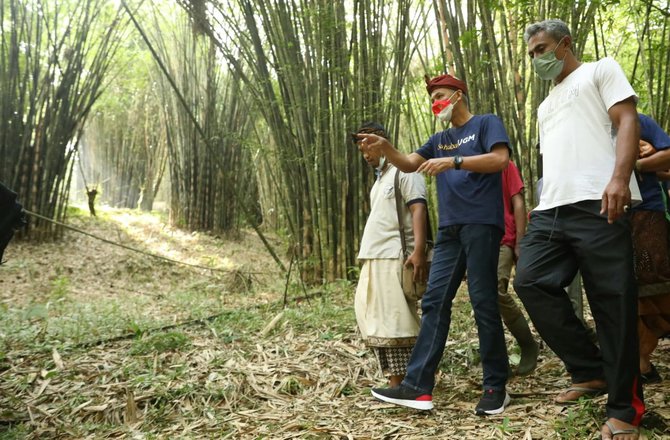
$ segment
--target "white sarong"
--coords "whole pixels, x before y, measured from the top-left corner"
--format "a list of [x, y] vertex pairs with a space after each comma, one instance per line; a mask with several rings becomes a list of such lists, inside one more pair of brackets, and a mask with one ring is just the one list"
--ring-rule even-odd
[[401, 276], [403, 264], [402, 259], [370, 259], [364, 261], [361, 271], [355, 295], [355, 312], [358, 325], [366, 345], [373, 347], [406, 347], [413, 346], [419, 331], [420, 321], [417, 312], [417, 306], [416, 301], [408, 301], [403, 292], [401, 282]]

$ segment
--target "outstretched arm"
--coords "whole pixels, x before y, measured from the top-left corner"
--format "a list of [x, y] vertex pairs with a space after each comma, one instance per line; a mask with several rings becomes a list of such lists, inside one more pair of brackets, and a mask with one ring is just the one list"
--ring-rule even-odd
[[416, 171], [425, 160], [423, 157], [415, 153], [405, 154], [399, 151], [386, 139], [380, 136], [373, 134], [360, 133], [356, 135], [360, 140], [359, 145], [362, 150], [369, 149], [373, 151], [380, 151], [386, 158], [386, 159], [400, 170], [406, 173], [410, 173]]
[[[506, 144], [501, 143], [493, 146], [491, 152], [479, 155], [463, 157], [463, 161], [460, 169], [481, 173], [492, 173], [500, 171], [507, 166], [509, 159], [509, 150]], [[418, 167], [417, 171], [433, 176], [450, 169], [454, 169], [454, 157], [444, 157], [442, 158], [436, 158], [425, 161]]]

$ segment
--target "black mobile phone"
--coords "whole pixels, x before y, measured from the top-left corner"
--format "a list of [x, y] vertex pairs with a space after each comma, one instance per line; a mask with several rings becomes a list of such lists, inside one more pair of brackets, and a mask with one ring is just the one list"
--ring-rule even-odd
[[351, 132], [350, 135], [351, 141], [356, 144], [357, 143], [361, 140], [358, 138], [358, 134], [354, 132]]

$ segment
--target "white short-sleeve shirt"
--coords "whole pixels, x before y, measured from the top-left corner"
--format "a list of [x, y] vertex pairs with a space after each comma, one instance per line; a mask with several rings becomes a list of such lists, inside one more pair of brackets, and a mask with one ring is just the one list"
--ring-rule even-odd
[[[543, 159], [543, 185], [540, 202], [536, 209], [542, 210], [586, 200], [600, 200], [614, 170], [616, 155], [616, 132], [609, 117], [608, 109], [617, 103], [631, 97], [637, 97], [619, 64], [610, 57], [591, 63], [584, 63], [553, 88], [538, 109], [538, 117], [540, 133], [540, 149]], [[639, 187], [631, 175], [630, 188], [633, 201], [641, 201]]]
[[[371, 210], [365, 226], [358, 256], [359, 259], [395, 259], [401, 256], [402, 248], [399, 230], [394, 183], [396, 169], [393, 165], [389, 164], [384, 172], [375, 182], [370, 192]], [[400, 172], [399, 179], [400, 193], [402, 197], [402, 212], [408, 252], [414, 250], [414, 240], [412, 224], [412, 216], [407, 204], [419, 200], [426, 201], [426, 189], [424, 177], [417, 173], [406, 173]]]

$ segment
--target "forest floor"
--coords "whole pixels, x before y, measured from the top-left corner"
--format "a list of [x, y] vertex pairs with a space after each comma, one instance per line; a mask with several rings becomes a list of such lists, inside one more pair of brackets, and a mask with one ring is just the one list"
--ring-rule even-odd
[[[182, 231], [165, 226], [160, 215], [101, 208], [97, 219], [73, 208], [67, 223], [105, 238], [171, 258], [226, 271], [205, 270], [167, 263], [69, 231], [56, 243], [32, 244], [14, 240], [5, 253], [6, 264], [0, 267], [0, 439], [90, 438], [167, 439], [181, 438], [280, 439], [304, 438], [391, 439], [596, 439], [604, 417], [605, 396], [566, 408], [554, 405], [551, 398], [570, 383], [559, 360], [543, 345], [539, 367], [531, 376], [511, 378], [508, 388], [514, 399], [503, 415], [481, 418], [472, 414], [480, 393], [481, 367], [478, 360], [476, 332], [465, 290], [455, 300], [451, 333], [437, 379], [433, 411], [423, 413], [377, 402], [370, 395], [370, 388], [384, 383], [372, 355], [359, 340], [352, 306], [354, 286], [345, 280], [309, 289], [310, 299], [296, 279], [288, 284], [286, 309], [283, 305], [286, 279], [252, 230], [232, 239]], [[667, 381], [644, 388], [648, 411], [644, 424], [644, 439], [670, 438], [670, 399]], [[670, 378], [670, 341], [663, 339], [653, 359], [662, 375]], [[278, 237], [269, 237], [273, 247], [285, 254], [286, 248]], [[518, 362], [518, 351], [507, 335], [512, 362]]]

